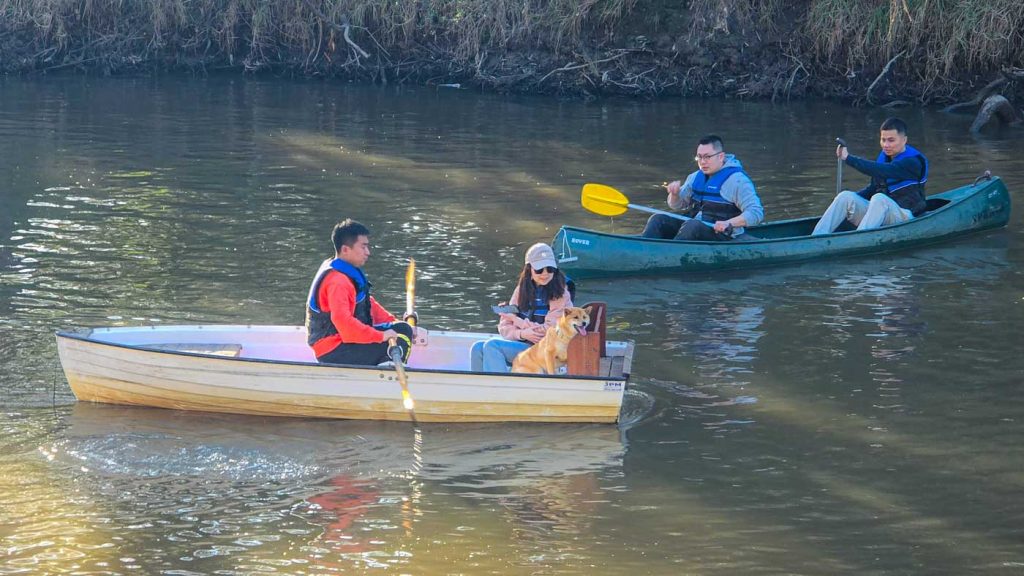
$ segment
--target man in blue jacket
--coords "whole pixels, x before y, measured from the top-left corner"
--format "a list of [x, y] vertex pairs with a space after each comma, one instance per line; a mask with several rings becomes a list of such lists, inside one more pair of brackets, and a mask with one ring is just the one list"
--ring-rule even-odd
[[699, 140], [695, 159], [699, 169], [688, 176], [684, 183], [678, 180], [666, 185], [668, 206], [675, 210], [684, 210], [693, 214], [692, 219], [686, 220], [656, 213], [648, 221], [642, 234], [646, 238], [654, 238], [684, 240], [725, 241], [739, 238], [744, 232], [744, 227], [757, 225], [763, 220], [764, 214], [762, 205], [753, 184], [734, 155], [724, 153], [722, 140], [718, 136], [708, 135]]
[[880, 142], [882, 150], [876, 160], [872, 161], [849, 154], [845, 146], [837, 146], [836, 156], [858, 171], [871, 177], [870, 185], [859, 191], [843, 191], [836, 196], [815, 227], [812, 235], [831, 234], [844, 220], [848, 220], [860, 230], [872, 229], [906, 221], [924, 212], [926, 208], [925, 189], [928, 173], [928, 160], [921, 152], [907, 144], [907, 125], [897, 117], [884, 120], [880, 128]]

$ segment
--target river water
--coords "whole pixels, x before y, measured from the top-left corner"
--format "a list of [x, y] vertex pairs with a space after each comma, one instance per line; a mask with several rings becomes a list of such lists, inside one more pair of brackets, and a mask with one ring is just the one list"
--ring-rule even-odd
[[[428, 328], [495, 330], [489, 304], [508, 297], [526, 245], [550, 238], [562, 223], [623, 232], [641, 229], [645, 216], [634, 212], [611, 221], [582, 210], [579, 189], [587, 180], [618, 186], [635, 203], [663, 207], [661, 182], [687, 174], [698, 136], [717, 131], [754, 177], [771, 220], [821, 213], [835, 192], [834, 137], [844, 136], [856, 154], [877, 154], [877, 127], [886, 113], [821, 102], [783, 104], [693, 101], [583, 103], [428, 89], [381, 89], [328, 83], [231, 79], [0, 78], [0, 573], [99, 574], [1022, 574], [1024, 570], [1024, 360], [1019, 333], [1024, 317], [1020, 191], [1024, 185], [1024, 132], [1008, 130], [976, 139], [968, 135], [969, 118], [905, 109], [912, 143], [931, 156], [933, 192], [964, 184], [987, 168], [1005, 179], [1018, 206], [1008, 227], [905, 253], [702, 276], [583, 281], [577, 299], [608, 301], [610, 338], [636, 340], [634, 373], [620, 425], [428, 425], [416, 434], [407, 424], [251, 418], [77, 404], [60, 371], [52, 333], [59, 328], [160, 323], [301, 323], [309, 277], [330, 251], [329, 229], [344, 216], [370, 225], [374, 251], [367, 268], [379, 298], [393, 310], [402, 308], [404, 263], [417, 258], [420, 321]], [[843, 181], [852, 188], [865, 182], [848, 168]]]

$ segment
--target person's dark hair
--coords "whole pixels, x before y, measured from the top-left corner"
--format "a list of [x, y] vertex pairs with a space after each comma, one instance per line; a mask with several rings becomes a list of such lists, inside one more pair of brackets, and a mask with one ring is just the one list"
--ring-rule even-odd
[[709, 134], [704, 136], [698, 141], [698, 145], [712, 145], [716, 152], [721, 152], [724, 148], [722, 140], [719, 136], [713, 134]]
[[359, 236], [370, 236], [369, 229], [362, 224], [349, 218], [336, 224], [332, 233], [332, 241], [335, 248], [335, 252], [338, 253], [343, 245], [351, 247], [357, 241]]
[[907, 129], [907, 124], [899, 118], [891, 117], [883, 121], [880, 127], [880, 131], [895, 130], [900, 136], [906, 135]]
[[[521, 272], [517, 283], [518, 287], [518, 302], [515, 303], [521, 312], [526, 312], [532, 309], [536, 293], [536, 286], [532, 280], [530, 264], [525, 264]], [[561, 297], [565, 293], [566, 287], [566, 281], [565, 276], [561, 269], [556, 269], [556, 271], [547, 285], [549, 289], [549, 300]]]

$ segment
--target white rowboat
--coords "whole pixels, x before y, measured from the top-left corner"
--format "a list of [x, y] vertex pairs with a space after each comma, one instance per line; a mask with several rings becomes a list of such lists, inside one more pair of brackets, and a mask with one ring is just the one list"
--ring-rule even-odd
[[[73, 394], [82, 401], [225, 413], [372, 420], [410, 420], [402, 403], [401, 390], [394, 368], [317, 364], [306, 342], [306, 330], [300, 326], [196, 325], [97, 328], [57, 333], [57, 346], [62, 365]], [[418, 422], [534, 421], [539, 422], [617, 422], [630, 370], [634, 343], [607, 341], [598, 375], [537, 375], [470, 372], [468, 351], [474, 342], [494, 335], [480, 333], [431, 331], [428, 345], [415, 345], [406, 370]]]

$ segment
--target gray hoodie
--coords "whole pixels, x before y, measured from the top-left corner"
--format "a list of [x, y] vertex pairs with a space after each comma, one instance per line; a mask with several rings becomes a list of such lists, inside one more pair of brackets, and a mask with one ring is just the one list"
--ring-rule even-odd
[[[764, 210], [753, 183], [745, 173], [735, 173], [723, 183], [720, 192], [724, 199], [736, 205], [749, 226], [759, 225], [764, 220]], [[690, 174], [686, 179], [681, 188], [677, 205], [669, 201], [669, 206], [675, 210], [684, 210], [690, 207], [692, 195], [692, 184], [699, 170]], [[740, 162], [733, 154], [726, 154], [723, 167], [734, 167], [743, 168]], [[733, 237], [743, 234], [744, 228], [734, 228]], [[698, 220], [701, 214], [697, 213]]]

